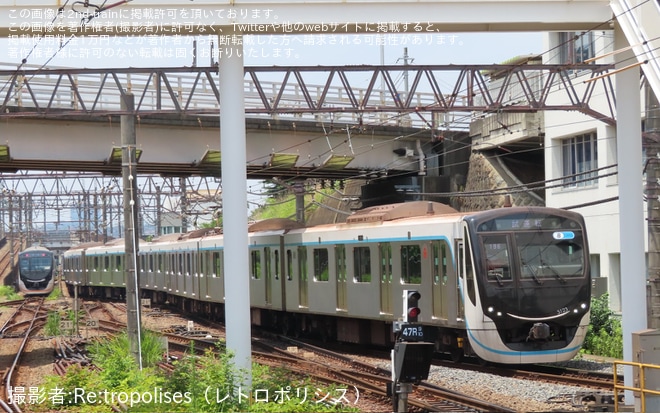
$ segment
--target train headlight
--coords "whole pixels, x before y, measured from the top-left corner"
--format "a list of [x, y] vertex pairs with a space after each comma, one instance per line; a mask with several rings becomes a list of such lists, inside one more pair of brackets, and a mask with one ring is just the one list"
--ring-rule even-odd
[[498, 311], [496, 314], [499, 318], [500, 317], [502, 316], [502, 313]]
[[495, 309], [491, 306], [487, 308], [487, 311], [490, 313], [492, 313], [494, 310]]
[[573, 310], [573, 311], [576, 315], [579, 311], [577, 308]]
[[580, 306], [581, 309], [585, 310], [587, 308], [587, 304], [586, 303], [582, 303]]

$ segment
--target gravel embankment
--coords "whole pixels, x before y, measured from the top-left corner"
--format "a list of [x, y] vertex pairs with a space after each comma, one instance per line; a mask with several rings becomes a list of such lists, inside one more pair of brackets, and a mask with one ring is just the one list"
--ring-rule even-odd
[[[536, 382], [455, 368], [432, 366], [427, 382], [482, 399], [522, 412], [540, 412], [559, 411], [563, 412], [578, 411], [585, 411], [583, 407], [574, 402], [573, 396], [582, 392], [594, 393], [593, 389], [562, 385]], [[561, 364], [572, 368], [591, 371], [612, 372], [612, 364], [606, 361], [602, 362], [587, 360], [574, 360]], [[384, 364], [380, 367], [390, 369], [389, 365]]]

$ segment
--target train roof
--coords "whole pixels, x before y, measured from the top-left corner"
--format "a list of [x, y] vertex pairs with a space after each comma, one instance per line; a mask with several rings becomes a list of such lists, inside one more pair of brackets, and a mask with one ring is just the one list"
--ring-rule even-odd
[[371, 222], [377, 222], [392, 221], [407, 218], [429, 216], [435, 216], [456, 214], [460, 212], [444, 203], [426, 201], [415, 201], [409, 202], [383, 205], [366, 208], [355, 212], [354, 214], [347, 218], [346, 223], [351, 224]]
[[269, 231], [284, 230], [286, 231], [294, 229], [300, 229], [305, 228], [305, 225], [297, 221], [292, 220], [287, 218], [271, 218], [252, 223], [248, 228], [248, 233], [257, 232], [264, 232]]
[[35, 251], [51, 251], [47, 248], [42, 246], [32, 246], [23, 250], [21, 253]]

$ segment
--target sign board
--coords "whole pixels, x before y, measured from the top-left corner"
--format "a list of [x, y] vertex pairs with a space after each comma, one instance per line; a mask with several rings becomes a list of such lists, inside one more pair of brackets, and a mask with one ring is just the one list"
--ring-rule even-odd
[[72, 320], [61, 320], [59, 326], [61, 331], [62, 330], [73, 330], [74, 326], [74, 324]]
[[405, 341], [425, 341], [424, 326], [419, 324], [407, 324], [405, 323], [401, 325], [400, 334], [401, 339]]
[[90, 319], [92, 318], [85, 320], [85, 326], [88, 328], [97, 328], [99, 327], [99, 323], [97, 319]]

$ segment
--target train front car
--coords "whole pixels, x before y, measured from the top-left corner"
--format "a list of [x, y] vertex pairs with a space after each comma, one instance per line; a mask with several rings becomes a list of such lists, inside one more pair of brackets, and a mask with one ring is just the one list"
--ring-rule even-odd
[[19, 253], [18, 266], [18, 276], [17, 278], [18, 290], [25, 295], [32, 295], [49, 294], [54, 289], [54, 277], [55, 261], [53, 252], [43, 247], [31, 247]]
[[588, 245], [583, 218], [578, 213], [548, 208], [531, 208], [505, 208], [476, 214], [466, 217], [465, 235], [472, 247], [472, 254], [465, 254], [461, 282], [469, 340], [474, 352], [484, 360], [503, 363], [530, 363], [563, 361], [573, 358], [583, 343], [589, 323], [590, 297], [590, 277]]

